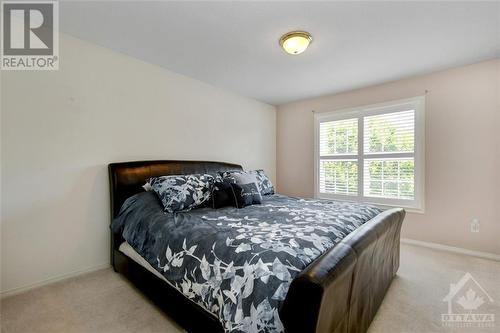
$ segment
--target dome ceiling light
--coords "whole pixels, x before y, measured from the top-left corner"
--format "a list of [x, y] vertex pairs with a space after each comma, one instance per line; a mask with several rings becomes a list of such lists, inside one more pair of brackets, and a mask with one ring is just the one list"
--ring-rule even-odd
[[293, 55], [297, 55], [305, 51], [309, 45], [312, 41], [312, 36], [308, 32], [302, 31], [293, 31], [285, 34], [281, 37], [279, 41], [280, 45], [284, 50], [286, 52]]

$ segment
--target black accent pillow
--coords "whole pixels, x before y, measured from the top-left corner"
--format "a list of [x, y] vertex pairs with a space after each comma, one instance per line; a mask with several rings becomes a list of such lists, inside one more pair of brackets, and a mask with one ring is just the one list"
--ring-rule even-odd
[[262, 196], [259, 191], [255, 183], [243, 184], [239, 184], [231, 183], [230, 186], [231, 186], [237, 208], [242, 208], [246, 206], [257, 204], [261, 204], [262, 200]]
[[209, 202], [210, 207], [216, 209], [228, 206], [235, 206], [235, 201], [234, 196], [232, 192], [231, 184], [227, 181], [220, 181], [214, 183], [211, 195], [210, 204]]

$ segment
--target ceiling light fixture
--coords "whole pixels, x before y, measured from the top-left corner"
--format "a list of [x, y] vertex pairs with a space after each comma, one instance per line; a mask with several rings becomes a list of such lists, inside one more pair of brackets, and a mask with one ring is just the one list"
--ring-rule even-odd
[[286, 52], [293, 55], [296, 55], [304, 52], [312, 41], [312, 36], [308, 32], [302, 31], [293, 31], [285, 34], [281, 37], [279, 41], [280, 45], [284, 50]]

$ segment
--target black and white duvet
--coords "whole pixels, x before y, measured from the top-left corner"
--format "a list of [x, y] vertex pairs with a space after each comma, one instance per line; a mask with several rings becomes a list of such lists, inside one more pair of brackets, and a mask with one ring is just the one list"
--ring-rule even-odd
[[278, 314], [291, 282], [307, 265], [341, 240], [349, 233], [381, 212], [377, 207], [339, 201], [307, 200], [277, 195], [265, 196], [261, 205], [250, 206], [240, 209], [229, 207], [221, 209], [202, 208], [188, 212], [164, 213], [161, 204], [153, 192], [146, 192], [135, 195], [126, 201], [112, 226], [115, 232], [121, 233], [126, 241], [173, 285], [187, 297], [218, 317], [226, 332], [280, 332], [285, 331]]

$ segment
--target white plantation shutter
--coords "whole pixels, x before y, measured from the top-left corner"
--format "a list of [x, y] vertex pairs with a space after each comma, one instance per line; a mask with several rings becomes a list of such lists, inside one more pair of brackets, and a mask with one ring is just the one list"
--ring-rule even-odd
[[414, 190], [414, 162], [413, 158], [409, 159], [396, 159], [366, 159], [364, 165], [364, 196], [371, 197], [405, 199], [413, 200], [415, 195]]
[[358, 120], [355, 118], [320, 123], [319, 136], [320, 162], [319, 160], [319, 180], [320, 192], [325, 193], [351, 195], [358, 195], [358, 165], [356, 156], [358, 149]]
[[414, 200], [414, 158], [415, 136], [415, 110], [407, 110], [405, 111], [382, 114], [364, 117], [364, 135], [363, 139], [365, 156], [364, 167], [364, 196], [371, 197], [403, 199]]
[[422, 97], [375, 106], [371, 106], [344, 114], [340, 113], [322, 114], [316, 115], [316, 147], [315, 151], [316, 161], [316, 197], [343, 198], [360, 201], [422, 209], [423, 195], [423, 146], [424, 124], [423, 120], [424, 104]]
[[324, 122], [320, 124], [320, 148], [321, 156], [330, 156], [350, 154], [357, 154], [358, 138], [358, 121], [355, 117], [354, 119], [348, 119], [336, 121]]
[[388, 113], [364, 117], [364, 150], [366, 154], [374, 153], [395, 152], [401, 153], [406, 152], [414, 152], [415, 115], [415, 110], [407, 110], [407, 111]]
[[329, 193], [349, 195], [357, 195], [358, 181], [357, 160], [328, 160], [322, 159], [320, 162], [320, 187], [322, 193]]

